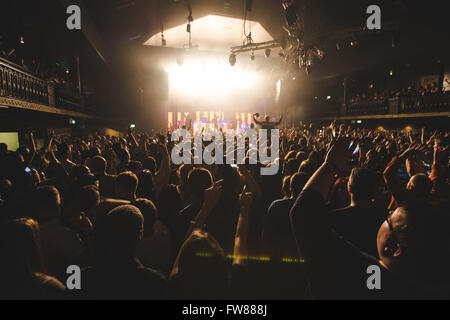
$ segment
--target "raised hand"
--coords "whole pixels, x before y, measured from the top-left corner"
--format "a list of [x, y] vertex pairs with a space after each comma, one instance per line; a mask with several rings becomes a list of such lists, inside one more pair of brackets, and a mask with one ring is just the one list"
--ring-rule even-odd
[[348, 168], [348, 161], [351, 157], [357, 145], [357, 141], [347, 137], [339, 137], [331, 146], [325, 158], [325, 163], [331, 164], [335, 169], [339, 171], [346, 172]]

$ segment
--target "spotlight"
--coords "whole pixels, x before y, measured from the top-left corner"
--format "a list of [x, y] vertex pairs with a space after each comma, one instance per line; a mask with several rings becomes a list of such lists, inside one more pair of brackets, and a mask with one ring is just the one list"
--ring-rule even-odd
[[336, 43], [336, 50], [339, 51], [340, 51], [340, 44], [338, 43]]
[[178, 55], [177, 58], [177, 64], [180, 66], [182, 66], [184, 62], [183, 60], [183, 56], [182, 55]]
[[311, 65], [307, 65], [309, 66], [306, 66], [305, 70], [307, 75], [309, 75], [310, 74], [312, 70], [312, 66]]
[[231, 66], [235, 66], [236, 62], [236, 56], [233, 52], [232, 54], [230, 54], [229, 58], [229, 62]]
[[269, 58], [271, 53], [271, 49], [267, 48], [265, 51], [265, 57], [268, 58]]
[[253, 51], [250, 57], [250, 60], [253, 61], [255, 60], [255, 56]]
[[24, 38], [22, 35], [20, 38], [20, 43], [23, 44], [24, 44]]
[[389, 75], [392, 76], [393, 76], [393, 72], [392, 68], [389, 72]]
[[353, 47], [355, 47], [359, 44], [358, 43], [356, 39], [354, 39], [350, 41], [350, 45]]

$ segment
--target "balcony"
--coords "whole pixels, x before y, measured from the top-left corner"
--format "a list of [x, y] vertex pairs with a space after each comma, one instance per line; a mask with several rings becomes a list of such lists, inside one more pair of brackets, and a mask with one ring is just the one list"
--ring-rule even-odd
[[57, 84], [52, 83], [33, 74], [25, 70], [21, 67], [0, 57], [0, 105], [4, 107], [27, 109], [37, 111], [86, 118], [91, 118], [92, 116], [86, 113], [82, 96]]

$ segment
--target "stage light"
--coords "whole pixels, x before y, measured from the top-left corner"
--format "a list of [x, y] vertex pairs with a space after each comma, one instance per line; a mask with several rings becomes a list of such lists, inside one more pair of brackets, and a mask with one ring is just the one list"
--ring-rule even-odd
[[20, 38], [20, 43], [23, 44], [24, 44], [24, 38], [22, 35]]
[[265, 57], [268, 58], [269, 58], [271, 53], [271, 49], [267, 48], [265, 51]]
[[331, 100], [331, 96], [329, 94], [326, 98], [326, 100]]
[[253, 61], [255, 60], [255, 56], [253, 51], [250, 57], [250, 60]]
[[69, 69], [67, 68], [66, 67], [65, 73], [68, 74], [70, 73]]
[[253, 87], [257, 82], [258, 78], [256, 73], [241, 70], [237, 65], [233, 67], [221, 59], [199, 59], [192, 57], [184, 62], [183, 67], [174, 63], [166, 69], [169, 75], [169, 82], [170, 94], [174, 96], [179, 96], [184, 99], [187, 97], [200, 97], [206, 100], [213, 98], [226, 97], [233, 93], [242, 92]]
[[339, 51], [340, 51], [340, 44], [338, 43], [336, 43], [336, 50]]
[[130, 128], [132, 129], [136, 127], [136, 125], [134, 124], [130, 124]]
[[233, 52], [232, 54], [230, 54], [229, 58], [229, 62], [231, 66], [235, 66], [236, 62], [236, 56]]
[[362, 120], [357, 120], [356, 123], [361, 124], [362, 122]]
[[393, 76], [393, 72], [392, 68], [389, 72], [389, 75], [392, 76]]
[[358, 43], [356, 39], [352, 39], [350, 42], [350, 44], [352, 47], [356, 47], [358, 44]]

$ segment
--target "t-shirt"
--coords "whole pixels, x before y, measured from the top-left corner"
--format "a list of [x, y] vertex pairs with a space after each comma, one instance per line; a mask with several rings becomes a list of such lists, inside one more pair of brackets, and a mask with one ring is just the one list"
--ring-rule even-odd
[[[314, 190], [307, 189], [302, 191], [292, 209], [290, 215], [298, 247], [305, 260], [311, 294], [314, 298], [325, 299], [389, 299], [416, 298], [417, 294], [409, 284], [380, 265], [377, 259], [363, 252], [332, 230], [325, 207], [325, 202], [320, 193]], [[377, 289], [378, 285], [377, 279], [379, 279], [380, 289]]]
[[386, 218], [388, 211], [385, 209], [373, 207], [350, 207], [334, 210], [330, 212], [330, 217], [333, 229], [339, 234], [363, 251], [368, 253], [373, 256], [378, 257], [377, 245], [376, 241], [379, 228]]
[[290, 259], [294, 259], [298, 258], [298, 254], [294, 236], [290, 222], [289, 213], [295, 201], [292, 197], [288, 199], [283, 199], [275, 200], [270, 206], [264, 221], [263, 236], [263, 246], [265, 253], [267, 253], [273, 258]]

